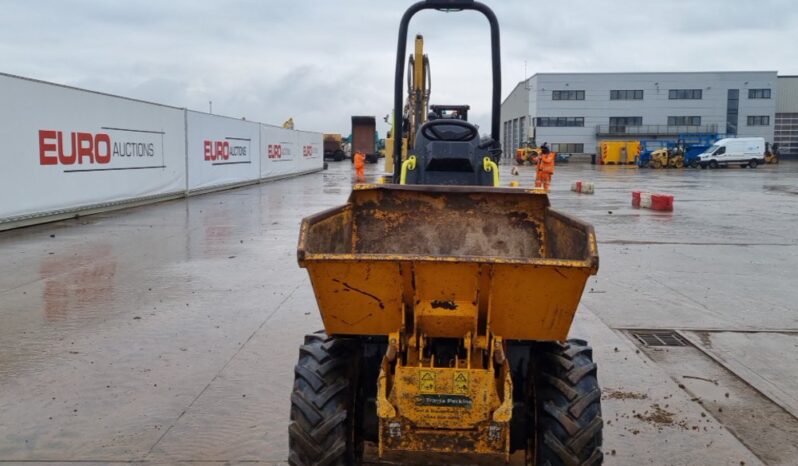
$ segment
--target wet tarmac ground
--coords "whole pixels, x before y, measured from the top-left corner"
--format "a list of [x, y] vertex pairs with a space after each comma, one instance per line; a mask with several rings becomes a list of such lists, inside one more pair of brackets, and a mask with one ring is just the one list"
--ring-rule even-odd
[[[90, 463], [211, 464], [245, 462], [283, 465], [287, 456], [287, 420], [294, 365], [302, 335], [322, 327], [306, 272], [297, 266], [295, 251], [300, 218], [346, 201], [351, 183], [350, 163], [331, 163], [329, 170], [319, 174], [0, 233], [0, 451], [0, 463]], [[796, 464], [798, 444], [798, 162], [754, 169], [654, 170], [572, 164], [557, 167], [551, 194], [553, 207], [595, 224], [601, 259], [600, 274], [589, 281], [571, 335], [588, 339], [594, 347], [603, 391], [605, 464], [639, 465], [740, 464]], [[675, 194], [675, 210], [671, 214], [631, 208], [633, 188]], [[682, 346], [646, 346], [642, 342], [652, 330], [670, 331]], [[572, 180], [594, 181], [596, 194], [582, 195], [568, 191]], [[524, 166], [516, 179], [503, 167], [505, 184], [513, 178], [530, 187], [534, 169]], [[372, 179], [379, 167], [368, 166]]]

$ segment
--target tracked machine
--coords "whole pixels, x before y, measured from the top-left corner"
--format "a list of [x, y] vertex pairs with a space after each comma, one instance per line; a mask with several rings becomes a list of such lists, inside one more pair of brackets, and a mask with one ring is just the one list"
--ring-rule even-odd
[[295, 369], [289, 429], [290, 465], [360, 465], [365, 450], [380, 458], [402, 457], [416, 464], [428, 464], [441, 454], [449, 460], [507, 462], [513, 457], [522, 457], [527, 465], [601, 465], [602, 423], [597, 371], [590, 346], [583, 340], [567, 338], [587, 278], [598, 271], [598, 253], [593, 227], [552, 209], [546, 194], [533, 190], [498, 187], [500, 82], [499, 25], [490, 8], [473, 0], [428, 0], [411, 5], [400, 22], [393, 109], [401, 113], [407, 27], [411, 18], [420, 10], [472, 10], [482, 13], [490, 22], [493, 76], [491, 137], [482, 139], [474, 125], [462, 118], [435, 118], [421, 124], [405, 161], [401, 157], [401, 139], [395, 138], [393, 184], [355, 185], [347, 203], [302, 220], [297, 260], [308, 271], [325, 329], [306, 336]]
[[395, 112], [391, 119], [391, 129], [386, 140], [386, 153], [385, 170], [392, 173], [394, 169], [394, 140], [395, 134], [400, 134], [402, 142], [401, 147], [401, 152], [398, 158], [403, 161], [407, 158], [407, 146], [413, 146], [417, 128], [427, 120], [431, 90], [431, 74], [430, 61], [428, 55], [424, 53], [424, 40], [422, 35], [417, 34], [414, 41], [414, 54], [409, 55], [408, 64], [407, 99], [401, 112]]

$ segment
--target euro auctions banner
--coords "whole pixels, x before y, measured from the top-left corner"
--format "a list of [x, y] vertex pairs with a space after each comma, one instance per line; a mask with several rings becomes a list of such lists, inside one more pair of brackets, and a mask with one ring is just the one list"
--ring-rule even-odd
[[198, 190], [251, 181], [257, 181], [260, 177], [260, 166], [261, 160], [258, 154], [260, 143], [260, 124], [221, 116], [188, 111], [187, 116], [188, 140], [188, 179], [189, 190]]
[[277, 177], [323, 169], [323, 157], [322, 134], [310, 132], [290, 130], [279, 127], [261, 124], [261, 178]]
[[299, 167], [302, 172], [323, 169], [323, 135], [320, 133], [301, 131], [296, 131], [297, 143], [302, 149], [302, 158]]
[[0, 140], [5, 141], [0, 150], [0, 221], [9, 220], [104, 204], [183, 192], [185, 188], [185, 129], [184, 112], [180, 109], [153, 104], [0, 74]]
[[299, 165], [301, 158], [301, 153], [297, 154], [297, 147], [296, 131], [290, 130], [284, 128], [262, 124], [261, 127], [261, 149], [260, 153], [261, 163], [261, 178], [271, 178], [271, 177], [288, 175], [299, 172]]

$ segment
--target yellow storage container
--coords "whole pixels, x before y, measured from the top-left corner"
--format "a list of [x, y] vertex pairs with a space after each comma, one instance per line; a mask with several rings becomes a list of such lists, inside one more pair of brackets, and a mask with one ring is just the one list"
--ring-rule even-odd
[[640, 141], [635, 140], [633, 141], [601, 141], [599, 144], [599, 164], [604, 165], [616, 165], [635, 164], [639, 156], [641, 148]]

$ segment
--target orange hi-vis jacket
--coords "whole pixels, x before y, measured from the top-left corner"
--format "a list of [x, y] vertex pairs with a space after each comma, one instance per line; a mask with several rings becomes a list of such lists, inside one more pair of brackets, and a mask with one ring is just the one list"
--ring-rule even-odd
[[542, 154], [538, 157], [537, 166], [537, 171], [539, 172], [551, 174], [554, 173], [555, 159], [556, 156], [554, 152], [550, 152], [547, 154]]
[[365, 166], [365, 154], [364, 154], [360, 152], [356, 152], [354, 157], [354, 161], [355, 169], [359, 171], [363, 170]]

